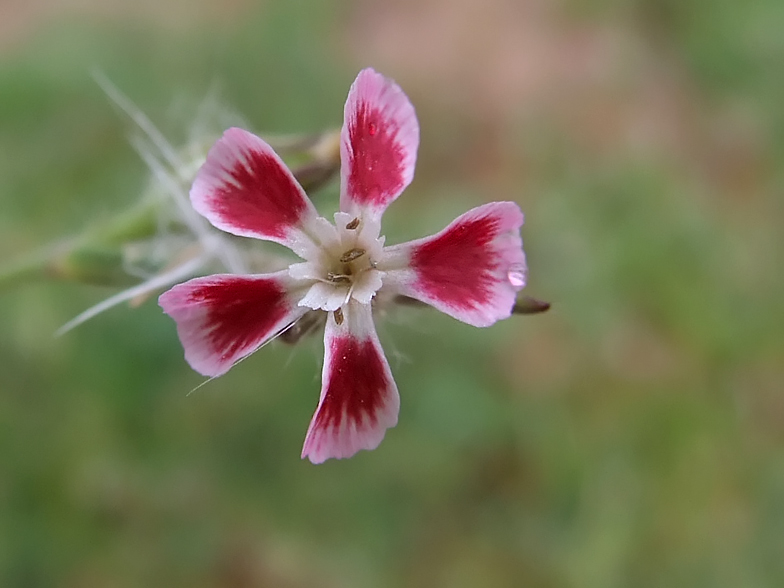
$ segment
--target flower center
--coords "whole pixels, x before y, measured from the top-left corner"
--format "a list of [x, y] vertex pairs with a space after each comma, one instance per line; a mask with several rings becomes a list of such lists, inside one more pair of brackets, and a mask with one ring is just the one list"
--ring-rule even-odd
[[326, 273], [326, 281], [337, 284], [350, 284], [364, 272], [375, 267], [375, 263], [369, 257], [365, 249], [358, 247], [353, 247], [342, 254], [334, 265], [332, 270]]
[[335, 311], [352, 299], [368, 305], [382, 284], [382, 273], [376, 267], [376, 263], [381, 257], [384, 239], [378, 237], [379, 227], [378, 222], [362, 220], [345, 213], [335, 213], [335, 225], [326, 226], [327, 221], [322, 225], [323, 231], [319, 236], [320, 245], [317, 252], [303, 264], [290, 267], [290, 274], [294, 277], [301, 278], [311, 281], [311, 287], [299, 304], [315, 309]]
[[327, 258], [333, 262], [327, 264], [325, 278], [326, 282], [334, 285], [340, 289], [348, 288], [346, 295], [346, 302], [352, 295], [357, 286], [372, 289], [371, 297], [380, 286], [380, 282], [376, 285], [377, 272], [373, 253], [381, 252], [377, 237], [377, 233], [370, 235], [363, 231], [360, 219], [355, 217], [343, 225], [344, 218], [339, 219], [336, 214], [338, 241], [327, 254]]

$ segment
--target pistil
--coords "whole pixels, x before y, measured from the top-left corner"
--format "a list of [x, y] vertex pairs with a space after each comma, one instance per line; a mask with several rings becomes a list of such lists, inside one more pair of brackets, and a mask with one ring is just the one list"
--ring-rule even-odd
[[331, 283], [340, 284], [347, 284], [352, 282], [350, 275], [343, 274], [339, 274], [332, 272], [327, 272], [327, 281]]

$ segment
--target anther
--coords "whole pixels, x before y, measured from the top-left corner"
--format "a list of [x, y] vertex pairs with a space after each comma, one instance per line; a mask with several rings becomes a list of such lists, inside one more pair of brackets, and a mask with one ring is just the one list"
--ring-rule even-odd
[[333, 314], [335, 321], [336, 325], [342, 325], [344, 321], [344, 316], [341, 308], [337, 308], [334, 312]]
[[361, 257], [366, 254], [366, 250], [359, 248], [352, 248], [344, 253], [339, 260], [342, 263], [348, 263], [353, 261]]
[[360, 218], [356, 217], [346, 225], [346, 229], [350, 230], [354, 230], [357, 229], [360, 223]]

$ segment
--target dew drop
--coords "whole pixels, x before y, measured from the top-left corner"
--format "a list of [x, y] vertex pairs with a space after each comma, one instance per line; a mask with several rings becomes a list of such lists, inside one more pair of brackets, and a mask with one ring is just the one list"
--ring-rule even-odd
[[526, 274], [525, 267], [519, 264], [513, 264], [509, 269], [507, 273], [507, 278], [509, 282], [513, 287], [517, 288], [521, 288], [525, 286], [526, 278]]
[[371, 122], [368, 126], [368, 131], [371, 136], [375, 135], [377, 131], [377, 127], [376, 124]]

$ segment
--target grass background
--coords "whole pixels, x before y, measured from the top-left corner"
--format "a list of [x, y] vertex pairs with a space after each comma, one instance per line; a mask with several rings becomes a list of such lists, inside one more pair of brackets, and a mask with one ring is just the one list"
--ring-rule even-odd
[[[347, 88], [360, 68], [370, 65], [399, 81], [417, 108], [423, 135], [416, 180], [384, 217], [388, 243], [430, 234], [466, 209], [491, 200], [515, 199], [527, 214], [523, 234], [530, 265], [529, 294], [554, 302], [552, 312], [477, 330], [430, 311], [404, 310], [379, 326], [402, 397], [400, 421], [377, 450], [317, 467], [299, 460], [301, 444], [318, 396], [321, 342], [271, 346], [189, 397], [185, 394], [202, 380], [185, 364], [173, 324], [154, 304], [108, 312], [59, 340], [51, 336], [60, 325], [113, 290], [68, 283], [32, 283], [0, 291], [0, 585], [12, 587], [188, 586], [192, 587], [299, 586], [774, 587], [784, 583], [784, 240], [782, 236], [784, 172], [784, 6], [776, 0], [539, 2], [535, 0], [338, 1], [63, 3], [38, 2], [0, 5], [0, 259], [10, 259], [82, 230], [133, 204], [145, 185], [147, 171], [126, 143], [127, 126], [89, 75], [98, 67], [174, 140], [184, 138], [192, 108], [216, 82], [228, 107], [242, 114], [256, 132], [307, 132], [339, 125]], [[327, 214], [337, 201], [334, 186], [319, 194], [318, 207]]]

